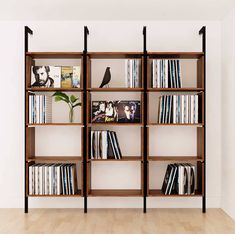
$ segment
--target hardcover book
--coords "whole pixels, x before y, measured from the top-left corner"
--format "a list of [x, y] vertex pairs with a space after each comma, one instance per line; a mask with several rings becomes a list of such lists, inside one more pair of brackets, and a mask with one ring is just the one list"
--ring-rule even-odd
[[73, 73], [72, 84], [73, 88], [80, 88], [80, 66], [73, 66]]
[[61, 68], [61, 88], [72, 88], [73, 71], [73, 67], [71, 66], [64, 66], [62, 67]]

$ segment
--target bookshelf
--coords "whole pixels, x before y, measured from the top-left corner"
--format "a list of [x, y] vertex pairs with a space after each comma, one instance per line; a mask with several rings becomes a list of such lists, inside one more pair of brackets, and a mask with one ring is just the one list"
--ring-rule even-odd
[[[147, 212], [147, 197], [181, 197], [185, 198], [198, 197], [202, 197], [202, 211], [206, 213], [206, 186], [205, 182], [206, 168], [206, 158], [205, 154], [206, 150], [206, 115], [205, 111], [206, 95], [206, 82], [205, 75], [206, 67], [205, 62], [206, 50], [205, 46], [206, 36], [206, 30], [204, 26], [200, 31], [203, 48], [202, 52], [148, 52], [146, 39], [147, 37], [146, 26], [143, 30], [143, 52], [88, 52], [87, 47], [88, 28], [84, 27], [84, 52], [28, 52], [28, 36], [33, 33], [26, 25], [25, 30], [25, 213], [28, 213], [28, 199], [31, 197], [79, 197], [84, 199], [84, 212], [87, 213], [88, 201], [90, 197], [143, 197], [143, 211]], [[29, 195], [29, 166], [37, 163], [74, 163], [79, 166], [79, 171], [78, 178], [80, 186], [74, 195]], [[57, 91], [61, 91], [70, 93], [78, 93], [82, 103], [79, 121], [72, 123], [62, 122], [64, 121], [41, 124], [33, 124], [29, 123], [29, 95], [43, 92], [49, 94]], [[58, 61], [71, 60], [77, 60], [82, 68], [81, 75], [81, 84], [80, 88], [35, 88], [30, 86], [31, 66], [37, 65], [37, 60], [43, 61], [54, 60]], [[196, 166], [197, 170], [196, 177], [197, 183], [196, 190], [194, 195], [179, 195], [175, 194], [165, 195], [159, 186], [150, 186], [151, 175], [155, 173], [161, 165], [174, 162], [179, 163], [191, 163]], [[90, 135], [92, 130], [109, 130], [109, 129], [117, 131], [135, 131], [138, 136], [139, 142], [135, 143], [139, 152], [124, 152], [121, 159], [91, 159], [91, 144]], [[198, 123], [159, 123], [156, 118], [158, 110], [153, 108], [153, 101], [157, 102], [160, 95], [178, 95], [181, 94], [188, 95], [195, 94], [199, 95]], [[187, 83], [180, 88], [153, 88], [151, 84], [151, 63], [153, 59], [179, 59], [183, 61], [195, 61], [196, 67], [195, 71], [194, 84]], [[61, 156], [57, 154], [51, 155], [37, 155], [35, 148], [37, 139], [36, 134], [37, 128], [42, 130], [48, 127], [66, 128], [78, 128], [81, 135], [81, 142], [77, 142], [81, 147], [81, 152], [76, 155], [71, 155]], [[127, 95], [130, 101], [133, 98], [140, 101], [141, 106], [140, 115], [141, 119], [140, 123], [93, 123], [91, 120], [91, 104], [92, 100], [117, 100], [118, 95], [122, 97]], [[139, 59], [141, 70], [139, 87], [129, 88], [117, 81], [112, 87], [102, 88], [98, 88], [95, 69], [99, 67], [100, 61], [106, 61], [110, 64], [119, 63], [123, 66], [123, 61], [127, 59]], [[196, 154], [192, 155], [188, 154], [174, 154], [164, 155], [155, 153], [151, 153], [151, 137], [159, 137], [162, 131], [172, 129], [179, 132], [182, 127], [187, 129], [194, 128], [196, 133]], [[93, 182], [92, 171], [101, 164], [106, 169], [118, 164], [123, 168], [128, 164], [135, 164], [137, 175], [138, 186], [134, 187], [114, 188], [107, 188], [104, 184], [102, 188], [93, 186]], [[160, 185], [162, 182], [163, 178], [157, 178]], [[123, 73], [116, 76], [122, 77]], [[120, 147], [125, 143], [121, 142]], [[154, 136], [150, 131], [154, 131]], [[132, 141], [130, 136], [128, 141]], [[122, 136], [120, 132], [120, 138], [124, 137]]]

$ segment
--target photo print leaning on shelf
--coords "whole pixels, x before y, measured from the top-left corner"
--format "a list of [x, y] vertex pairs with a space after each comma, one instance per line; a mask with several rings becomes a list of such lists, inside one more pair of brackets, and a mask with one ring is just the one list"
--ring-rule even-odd
[[92, 104], [92, 122], [100, 123], [109, 122], [116, 122], [117, 120], [117, 111], [113, 101], [105, 102], [107, 101], [93, 101]]
[[140, 121], [140, 101], [117, 101], [115, 105], [116, 105], [117, 109], [118, 117], [118, 122], [125, 123], [139, 123]]
[[61, 73], [61, 69], [60, 67], [50, 66], [32, 66], [31, 71], [31, 86], [34, 87], [54, 88], [56, 87], [59, 88], [60, 86]]

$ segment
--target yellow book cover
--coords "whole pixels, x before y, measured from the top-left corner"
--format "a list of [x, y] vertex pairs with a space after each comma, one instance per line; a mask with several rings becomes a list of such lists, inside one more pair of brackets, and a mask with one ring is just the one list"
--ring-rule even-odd
[[73, 72], [73, 67], [71, 66], [63, 66], [61, 69], [61, 88], [72, 88], [72, 84]]

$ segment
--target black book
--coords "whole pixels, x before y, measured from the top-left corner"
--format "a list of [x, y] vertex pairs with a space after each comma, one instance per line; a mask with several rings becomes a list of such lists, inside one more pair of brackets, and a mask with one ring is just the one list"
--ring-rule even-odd
[[116, 155], [113, 142], [110, 132], [111, 131], [107, 131], [108, 137], [108, 158], [112, 158], [110, 159], [116, 158]]
[[174, 164], [175, 168], [175, 173], [172, 183], [172, 187], [170, 193], [171, 194], [177, 194], [178, 192], [178, 175], [179, 177], [178, 170], [179, 172], [178, 164]]
[[122, 157], [122, 155], [118, 141], [117, 135], [115, 131], [112, 132], [112, 133], [114, 140], [116, 149], [117, 149], [118, 154], [118, 158], [121, 159]]
[[169, 188], [168, 193], [169, 195], [172, 194], [173, 184], [174, 186], [176, 176], [177, 168], [177, 166], [176, 165], [172, 165], [172, 169], [173, 167], [172, 172], [172, 178], [171, 179]]
[[172, 167], [170, 163], [167, 167], [164, 179], [162, 186], [162, 192], [166, 195], [168, 190], [169, 184], [170, 179], [172, 175]]

